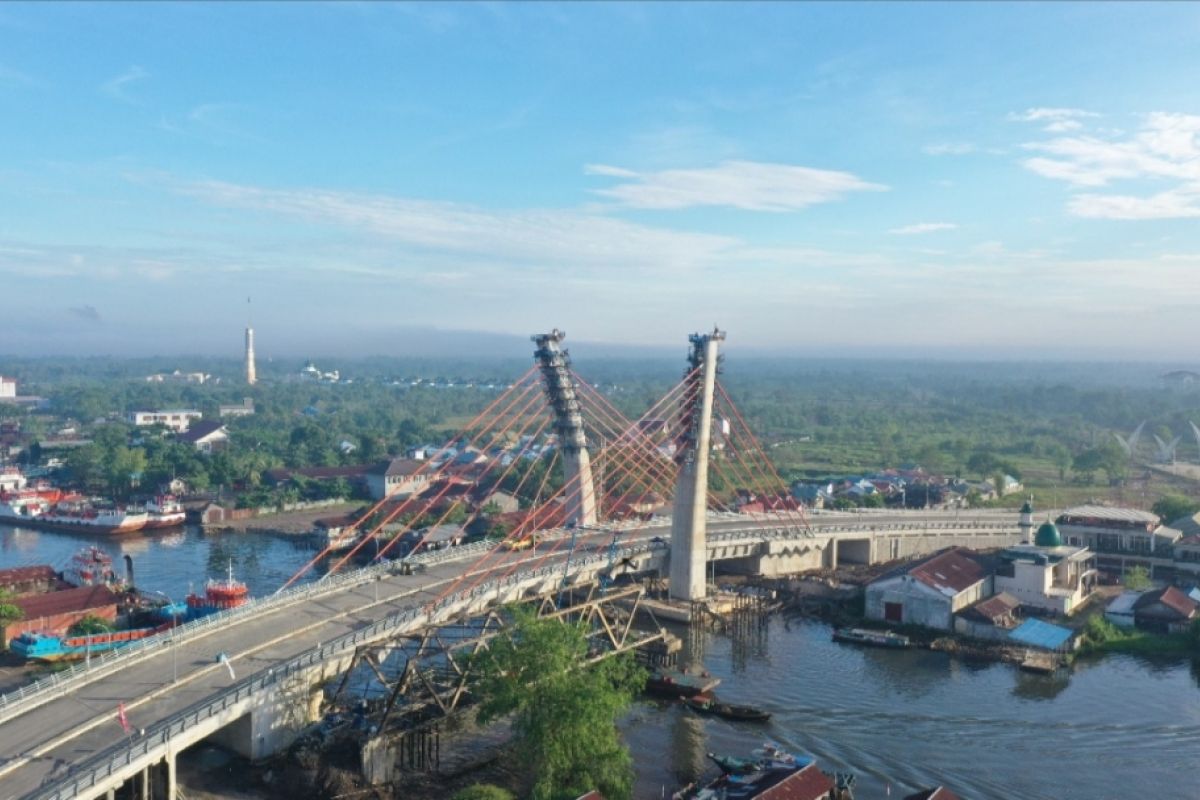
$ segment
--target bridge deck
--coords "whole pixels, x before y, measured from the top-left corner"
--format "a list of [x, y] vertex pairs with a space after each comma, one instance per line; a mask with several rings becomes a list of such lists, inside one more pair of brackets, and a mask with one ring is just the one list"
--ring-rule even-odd
[[[264, 670], [403, 609], [421, 606], [433, 599], [464, 571], [463, 560], [441, 562], [413, 575], [389, 576], [375, 583], [361, 584], [301, 603], [263, 611], [179, 645], [133, 658], [118, 672], [94, 680], [69, 682], [54, 698], [0, 724], [0, 800], [23, 797], [66, 776], [71, 767], [119, 743], [124, 736], [116, 718], [118, 703], [123, 703], [134, 734], [228, 688], [233, 682], [225, 666], [216, 662], [217, 653], [227, 653], [239, 679]], [[831, 515], [810, 519], [815, 530], [887, 528], [900, 525], [995, 524], [1002, 519], [997, 515], [907, 514]], [[750, 520], [723, 515], [710, 522], [710, 536], [778, 527], [774, 520]], [[527, 564], [542, 559], [552, 543], [544, 543], [534, 550], [500, 553], [485, 571], [506, 571], [515, 562]], [[655, 521], [652, 526], [624, 534], [623, 546], [666, 534], [663, 521]], [[607, 552], [607, 537], [595, 533], [586, 550], [594, 554]], [[551, 556], [560, 566], [565, 552]]]

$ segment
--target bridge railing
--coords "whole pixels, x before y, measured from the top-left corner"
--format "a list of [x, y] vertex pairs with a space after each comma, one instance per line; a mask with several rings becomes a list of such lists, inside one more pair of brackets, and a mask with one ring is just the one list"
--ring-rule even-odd
[[60, 695], [66, 687], [109, 675], [135, 661], [161, 651], [172, 644], [194, 640], [234, 620], [287, 606], [341, 590], [349, 585], [363, 584], [396, 573], [403, 562], [431, 565], [486, 552], [495, 543], [485, 541], [442, 550], [427, 551], [398, 562], [390, 561], [329, 576], [270, 595], [252, 599], [237, 608], [224, 610], [178, 626], [170, 632], [148, 637], [82, 662], [0, 696], [0, 724]]
[[[151, 726], [128, 742], [120, 742], [74, 767], [63, 778], [49, 781], [23, 800], [68, 800], [105, 790], [112, 777], [120, 774], [133, 764], [164, 750], [170, 741], [203, 722], [221, 714], [225, 710], [287, 680], [292, 675], [325, 662], [359, 645], [373, 641], [406, 626], [412, 626], [425, 613], [418, 605], [412, 605], [375, 623], [344, 635], [293, 658], [279, 666], [266, 669], [226, 688], [216, 695], [196, 703]], [[513, 573], [444, 598], [433, 607], [439, 610], [523, 583], [540, 581], [564, 572], [561, 565], [551, 564], [529, 572]], [[639, 543], [619, 549], [619, 557], [626, 558], [655, 549], [655, 544]], [[608, 560], [607, 555], [593, 554], [582, 555], [575, 563], [580, 566]]]

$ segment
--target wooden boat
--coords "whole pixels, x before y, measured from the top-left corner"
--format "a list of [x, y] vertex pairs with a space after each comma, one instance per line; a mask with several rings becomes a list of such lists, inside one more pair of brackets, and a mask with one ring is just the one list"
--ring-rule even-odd
[[834, 629], [832, 636], [833, 641], [889, 648], [907, 648], [912, 646], [910, 639], [902, 635], [887, 631], [877, 631], [854, 628]]
[[696, 712], [713, 715], [732, 720], [760, 722], [764, 722], [770, 719], [770, 713], [750, 706], [737, 705], [720, 702], [716, 697], [706, 694], [699, 694], [683, 699], [683, 702]]
[[720, 679], [712, 676], [706, 672], [693, 672], [665, 669], [659, 669], [652, 674], [645, 684], [645, 692], [672, 697], [689, 697], [711, 691], [720, 683]]

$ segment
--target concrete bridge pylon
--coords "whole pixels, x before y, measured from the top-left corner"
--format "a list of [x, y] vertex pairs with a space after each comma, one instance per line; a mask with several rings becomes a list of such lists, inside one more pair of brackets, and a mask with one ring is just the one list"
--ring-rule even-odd
[[568, 352], [560, 346], [566, 333], [555, 329], [551, 333], [535, 335], [530, 338], [537, 346], [534, 356], [538, 362], [545, 384], [548, 402], [555, 417], [555, 428], [562, 454], [564, 474], [565, 521], [579, 526], [592, 525], [597, 522], [596, 495], [580, 404], [569, 369], [570, 361]]
[[715, 383], [719, 362], [719, 343], [725, 339], [725, 333], [715, 327], [711, 333], [691, 335], [687, 385], [685, 389], [681, 445], [676, 454], [678, 469], [672, 520], [669, 594], [673, 599], [688, 601], [703, 599], [707, 593], [706, 581], [708, 465], [711, 437]]

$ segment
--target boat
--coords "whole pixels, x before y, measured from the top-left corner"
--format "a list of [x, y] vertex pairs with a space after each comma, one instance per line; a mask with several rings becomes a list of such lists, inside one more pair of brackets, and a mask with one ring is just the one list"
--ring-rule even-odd
[[888, 631], [877, 631], [854, 628], [842, 628], [833, 630], [832, 641], [888, 648], [908, 648], [912, 646], [911, 640], [906, 636]]
[[117, 575], [112, 566], [112, 559], [107, 552], [95, 546], [83, 547], [74, 554], [62, 572], [62, 580], [76, 587], [98, 585], [106, 585], [118, 591], [124, 588], [124, 581]]
[[689, 697], [710, 691], [720, 684], [720, 680], [703, 671], [689, 671], [685, 670], [657, 669], [646, 682], [645, 691], [649, 693], [673, 697]]
[[722, 770], [722, 775], [702, 786], [692, 784], [671, 796], [673, 800], [752, 800], [770, 797], [816, 797], [852, 800], [848, 788], [850, 784], [821, 771], [812, 757], [791, 755], [769, 742], [764, 748], [754, 751], [754, 758], [740, 758], [707, 754]]
[[75, 497], [52, 502], [36, 490], [23, 490], [7, 494], [0, 502], [0, 522], [53, 530], [107, 534], [123, 533], [142, 530], [149, 518], [144, 510], [127, 509], [99, 500], [92, 500]]
[[206, 583], [204, 595], [190, 594], [186, 597], [186, 611], [188, 619], [196, 619], [217, 612], [238, 607], [245, 604], [249, 600], [247, 584], [234, 579], [231, 561], [227, 578], [222, 580], [211, 579]]
[[47, 661], [75, 660], [122, 647], [168, 629], [174, 624], [171, 620], [155, 626], [77, 636], [59, 636], [42, 632], [25, 632], [9, 641], [9, 649], [14, 653], [27, 659]]
[[186, 513], [183, 507], [173, 495], [160, 495], [146, 502], [143, 507], [147, 515], [147, 520], [144, 528], [148, 530], [182, 526], [186, 519]]
[[713, 715], [732, 720], [743, 721], [764, 722], [769, 720], [772, 715], [768, 712], [751, 706], [737, 705], [722, 702], [712, 695], [703, 693], [682, 699], [684, 703], [693, 710], [699, 713]]
[[774, 743], [768, 742], [761, 748], [756, 749], [752, 752], [753, 758], [745, 758], [717, 755], [710, 752], [706, 754], [725, 774], [746, 774], [773, 769], [803, 767], [812, 762], [811, 758], [804, 756], [797, 756], [786, 751]]

